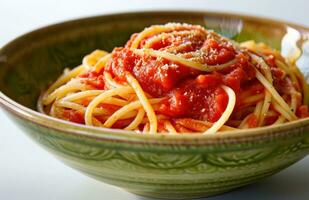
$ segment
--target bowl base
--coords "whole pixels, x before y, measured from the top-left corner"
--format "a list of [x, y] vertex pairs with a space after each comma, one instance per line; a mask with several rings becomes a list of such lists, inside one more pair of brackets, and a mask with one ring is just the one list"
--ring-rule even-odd
[[127, 190], [127, 191], [136, 195], [148, 198], [163, 199], [186, 200], [184, 199], [196, 199], [214, 196], [229, 192], [229, 191], [233, 190], [231, 189], [228, 190], [212, 192], [205, 192], [195, 193], [197, 192], [186, 193], [178, 192], [180, 193], [174, 192], [170, 192], [172, 193], [167, 192], [161, 193], [163, 192], [151, 192], [139, 191], [135, 191]]

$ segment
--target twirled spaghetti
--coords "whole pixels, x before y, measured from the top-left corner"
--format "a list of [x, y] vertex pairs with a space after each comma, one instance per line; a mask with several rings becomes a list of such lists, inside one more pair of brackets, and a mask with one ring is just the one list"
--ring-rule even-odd
[[110, 128], [117, 128], [153, 134], [160, 133], [176, 134], [181, 133], [196, 133], [212, 134], [222, 131], [266, 126], [291, 121], [308, 116], [308, 108], [304, 103], [306, 94], [304, 78], [294, 64], [286, 60], [276, 51], [263, 44], [258, 44], [252, 41], [238, 44], [200, 26], [185, 24], [169, 23], [165, 25], [155, 25], [133, 35], [124, 47], [116, 48], [110, 53], [98, 49], [85, 57], [81, 65], [71, 70], [66, 69], [63, 74], [42, 96], [39, 101], [39, 110], [57, 118], [88, 125]]

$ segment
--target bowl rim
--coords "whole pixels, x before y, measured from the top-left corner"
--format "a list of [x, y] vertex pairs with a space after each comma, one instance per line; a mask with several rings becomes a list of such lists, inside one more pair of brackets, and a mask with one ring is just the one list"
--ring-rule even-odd
[[[10, 98], [0, 91], [0, 106], [10, 113], [17, 117], [37, 125], [60, 132], [71, 135], [86, 137], [91, 139], [100, 140], [106, 140], [121, 141], [137, 143], [168, 144], [172, 143], [193, 144], [213, 144], [225, 142], [236, 143], [240, 141], [250, 141], [258, 139], [269, 139], [275, 136], [285, 136], [297, 128], [309, 127], [309, 118], [301, 119], [279, 125], [233, 131], [226, 131], [219, 134], [205, 134], [207, 135], [193, 133], [189, 134], [170, 135], [160, 134], [140, 134], [133, 131], [129, 131], [117, 129], [105, 128], [83, 125], [59, 119], [46, 115], [22, 105]], [[0, 53], [22, 39], [26, 37], [45, 30], [64, 26], [78, 22], [101, 18], [107, 18], [120, 16], [162, 14], [187, 14], [217, 16], [222, 16], [238, 18], [260, 22], [261, 21], [279, 25], [283, 25], [288, 26], [309, 32], [309, 28], [304, 26], [275, 19], [271, 19], [264, 17], [232, 13], [228, 12], [181, 10], [165, 10], [163, 11], [144, 11], [120, 12], [73, 19], [45, 26], [26, 33], [16, 38], [9, 42], [0, 49]]]

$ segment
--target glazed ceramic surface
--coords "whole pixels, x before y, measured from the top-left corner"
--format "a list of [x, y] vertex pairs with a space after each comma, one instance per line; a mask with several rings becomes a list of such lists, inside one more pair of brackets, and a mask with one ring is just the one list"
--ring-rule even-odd
[[172, 22], [183, 22], [197, 24], [213, 29], [225, 36], [240, 41], [251, 39], [265, 43], [280, 50], [286, 57], [295, 53], [303, 54], [297, 63], [304, 74], [309, 74], [308, 47], [309, 30], [302, 27], [274, 21], [228, 14], [187, 12], [148, 12], [140, 13], [119, 14], [82, 19], [51, 26], [29, 33], [13, 41], [0, 50], [0, 104], [16, 124], [38, 143], [68, 165], [92, 177], [125, 189], [136, 194], [158, 198], [179, 199], [210, 196], [221, 193], [258, 181], [275, 173], [298, 161], [309, 153], [309, 118], [282, 125], [265, 128], [253, 129], [236, 132], [226, 132], [214, 135], [145, 135], [124, 131], [82, 126], [52, 118], [36, 112], [36, 105], [38, 97], [43, 90], [59, 76], [66, 67], [74, 67], [81, 63], [82, 57], [95, 49], [102, 49], [110, 51], [116, 46], [122, 46], [132, 33], [140, 31], [147, 26]]

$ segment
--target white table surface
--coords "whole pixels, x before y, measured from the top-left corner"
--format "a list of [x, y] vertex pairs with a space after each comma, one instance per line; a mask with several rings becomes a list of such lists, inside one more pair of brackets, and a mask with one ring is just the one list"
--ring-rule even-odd
[[[134, 0], [129, 1], [123, 0], [88, 0], [84, 1], [74, 0], [0, 0], [0, 47], [19, 35], [35, 28], [64, 20], [80, 17], [117, 12], [138, 10], [187, 9], [226, 11], [271, 17], [285, 20], [309, 26], [309, 0], [259, 0], [254, 1], [246, 0], [149, 0], [140, 1]], [[100, 200], [147, 200], [144, 198], [135, 196], [120, 189], [97, 181], [87, 177], [61, 163], [52, 156], [29, 139], [8, 119], [4, 112], [0, 109], [0, 200]], [[298, 163], [276, 175], [262, 182], [245, 187], [236, 191], [208, 199], [215, 200], [249, 199], [258, 200], [266, 199], [283, 200], [309, 200], [309, 156]]]

